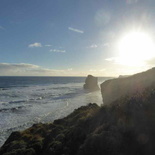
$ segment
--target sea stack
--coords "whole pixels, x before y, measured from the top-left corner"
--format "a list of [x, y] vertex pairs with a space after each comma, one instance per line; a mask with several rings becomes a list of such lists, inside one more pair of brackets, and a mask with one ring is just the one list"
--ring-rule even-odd
[[98, 81], [97, 77], [91, 76], [93, 75], [88, 75], [85, 81], [85, 83], [83, 87], [85, 89], [91, 91], [95, 91], [100, 89], [98, 85]]

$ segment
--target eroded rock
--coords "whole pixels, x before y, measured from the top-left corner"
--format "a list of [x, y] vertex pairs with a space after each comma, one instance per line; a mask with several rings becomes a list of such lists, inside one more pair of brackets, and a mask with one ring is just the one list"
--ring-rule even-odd
[[91, 76], [93, 75], [88, 75], [85, 81], [85, 83], [83, 87], [84, 87], [84, 89], [92, 91], [99, 90], [100, 89], [98, 85], [98, 81], [97, 77]]

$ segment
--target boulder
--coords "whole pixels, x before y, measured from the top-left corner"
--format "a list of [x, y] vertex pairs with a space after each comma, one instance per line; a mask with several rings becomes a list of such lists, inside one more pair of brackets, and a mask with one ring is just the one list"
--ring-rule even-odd
[[145, 89], [146, 89], [151, 86], [151, 87], [155, 86], [155, 68], [153, 68], [147, 71], [130, 76], [129, 77], [119, 78], [108, 80], [102, 83], [101, 86], [101, 91], [103, 99], [104, 104], [109, 104], [117, 100], [122, 97], [128, 96], [128, 97], [132, 96], [141, 95]]
[[93, 75], [88, 75], [85, 81], [85, 83], [83, 87], [84, 87], [84, 89], [92, 91], [99, 90], [100, 89], [98, 85], [98, 81], [97, 77], [91, 76]]

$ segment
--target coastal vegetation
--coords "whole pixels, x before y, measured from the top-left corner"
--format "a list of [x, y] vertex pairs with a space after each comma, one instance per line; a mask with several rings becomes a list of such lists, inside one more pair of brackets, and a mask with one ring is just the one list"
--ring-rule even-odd
[[103, 104], [101, 107], [94, 103], [89, 103], [87, 106], [83, 106], [77, 109], [72, 113], [65, 118], [56, 120], [52, 123], [46, 124], [38, 123], [40, 124], [35, 124], [31, 127], [23, 131], [13, 132], [7, 140], [0, 150], [0, 154], [5, 155], [73, 155], [100, 155], [104, 154], [109, 155], [144, 155], [148, 154], [150, 155], [155, 154], [155, 85], [152, 84], [144, 89], [140, 93], [136, 92], [132, 95], [125, 95], [121, 97], [114, 101], [110, 104]]
[[94, 154], [98, 155], [102, 154], [117, 155], [123, 154], [124, 155], [137, 155], [155, 154], [155, 148], [154, 146], [155, 142], [155, 89], [149, 88], [144, 91], [140, 97], [138, 94], [133, 97], [124, 97], [118, 100], [112, 105], [104, 105], [100, 107], [95, 104], [90, 104], [87, 106], [83, 106], [76, 110], [68, 116], [62, 119], [56, 120], [52, 123], [48, 124], [35, 124], [30, 128], [24, 131], [20, 132], [16, 132], [12, 133], [1, 149], [0, 154], [9, 155], [23, 154], [46, 155], [51, 154], [58, 155], [62, 154], [67, 155], [94, 155]]

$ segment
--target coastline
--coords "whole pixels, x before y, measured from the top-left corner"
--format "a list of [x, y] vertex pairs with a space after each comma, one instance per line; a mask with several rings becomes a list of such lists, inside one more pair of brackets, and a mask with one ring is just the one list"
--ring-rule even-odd
[[124, 97], [116, 101], [111, 105], [105, 105], [99, 106], [95, 104], [88, 104], [87, 106], [83, 106], [77, 109], [72, 113], [65, 118], [56, 120], [52, 123], [46, 124], [35, 124], [31, 127], [21, 132], [13, 132], [7, 140], [0, 150], [1, 155], [7, 153], [10, 155], [19, 154], [42, 155], [48, 155], [52, 154], [57, 155], [63, 154], [70, 155], [94, 155], [94, 154], [98, 155], [102, 154], [113, 155], [118, 155], [122, 154], [126, 155], [133, 154], [139, 154], [143, 155], [150, 154], [154, 154], [155, 152], [154, 146], [153, 146], [155, 138], [154, 134], [155, 128], [155, 121], [154, 117], [155, 109], [154, 101], [155, 95], [155, 89], [150, 88], [143, 92], [141, 97], [137, 96], [133, 97]]
[[[1, 120], [0, 122], [1, 126], [0, 133], [0, 146], [2, 146], [11, 133], [15, 131], [19, 131], [24, 130], [29, 127], [39, 122], [45, 123], [52, 122], [56, 119], [62, 118], [70, 114], [75, 109], [87, 104], [91, 102], [102, 104], [102, 98], [100, 92], [88, 92], [83, 90], [82, 86], [85, 78], [62, 78], [64, 77], [58, 78], [43, 78], [39, 77], [33, 78], [24, 78], [20, 77], [16, 78], [17, 77], [11, 78], [11, 76], [9, 79], [1, 78], [0, 85], [5, 87], [0, 91], [1, 100], [0, 103], [0, 116]], [[106, 78], [101, 78], [101, 81], [105, 79]]]
[[[5, 155], [20, 155], [24, 154], [35, 155], [48, 155], [52, 154], [57, 155], [99, 155], [103, 154], [110, 155], [121, 155], [119, 154], [128, 155], [138, 155], [155, 154], [155, 111], [155, 82], [149, 81], [145, 85], [143, 82], [143, 89], [139, 92], [137, 91], [133, 94], [128, 94], [124, 91], [125, 94], [111, 102], [110, 104], [103, 104], [99, 106], [95, 103], [90, 103], [86, 106], [81, 106], [80, 108], [76, 109], [70, 114], [64, 118], [55, 120], [53, 123], [47, 123], [43, 124], [41, 123], [35, 124], [31, 127], [23, 131], [19, 131], [13, 132], [3, 145], [0, 150], [0, 154]], [[135, 87], [135, 83], [140, 79], [132, 77], [139, 77], [146, 81], [144, 77], [149, 77], [154, 81], [154, 75], [155, 69], [146, 72], [140, 73], [126, 78], [128, 84], [132, 78], [132, 83]], [[122, 84], [119, 78], [113, 80], [105, 81], [106, 84], [114, 80], [114, 84], [117, 89], [119, 84], [122, 85]], [[115, 85], [115, 81], [119, 80], [120, 82]], [[110, 91], [108, 96], [112, 95], [113, 92]], [[104, 89], [101, 89], [102, 94]], [[114, 86], [110, 84], [111, 88]], [[128, 88], [134, 88], [133, 86]], [[125, 87], [124, 89], [129, 89]]]

